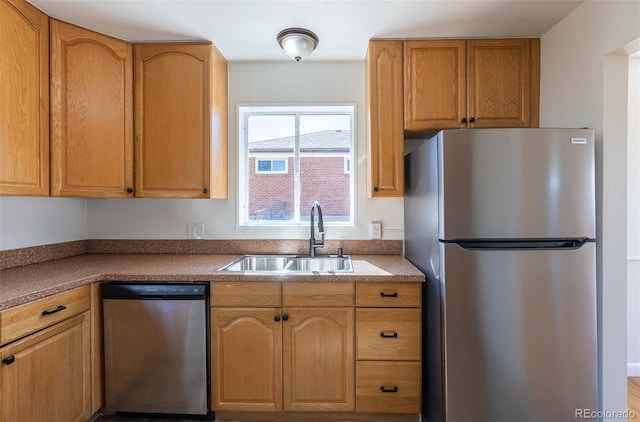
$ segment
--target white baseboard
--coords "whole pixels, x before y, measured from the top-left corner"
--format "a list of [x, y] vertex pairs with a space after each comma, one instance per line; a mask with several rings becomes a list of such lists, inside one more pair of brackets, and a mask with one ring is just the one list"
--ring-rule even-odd
[[627, 365], [627, 376], [640, 377], [640, 363], [634, 363], [628, 362]]

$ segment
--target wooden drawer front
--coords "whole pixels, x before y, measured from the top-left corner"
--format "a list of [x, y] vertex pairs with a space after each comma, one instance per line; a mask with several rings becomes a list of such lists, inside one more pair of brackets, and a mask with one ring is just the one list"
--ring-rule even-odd
[[90, 309], [90, 286], [84, 286], [79, 288], [42, 299], [1, 312], [0, 315], [0, 344], [4, 344], [22, 337], [75, 315], [79, 314]]
[[212, 282], [210, 285], [210, 302], [211, 306], [230, 307], [281, 307], [281, 282]]
[[322, 282], [283, 282], [283, 306], [309, 306], [313, 307], [330, 306], [354, 306], [354, 283]]
[[356, 362], [356, 412], [409, 413], [419, 413], [421, 405], [421, 362]]
[[421, 283], [365, 283], [364, 282], [356, 284], [356, 306], [369, 307], [421, 307]]
[[421, 357], [421, 309], [395, 309], [361, 308], [356, 310], [356, 330], [357, 352], [356, 359], [361, 360], [412, 360], [419, 361]]

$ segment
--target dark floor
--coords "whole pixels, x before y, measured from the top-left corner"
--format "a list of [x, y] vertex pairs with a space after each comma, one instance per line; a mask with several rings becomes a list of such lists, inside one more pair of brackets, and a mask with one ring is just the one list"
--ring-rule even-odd
[[[157, 418], [137, 417], [121, 416], [106, 416], [102, 415], [93, 421], [96, 422], [202, 422], [202, 419], [189, 419]], [[210, 422], [214, 422], [216, 421], [210, 420]]]

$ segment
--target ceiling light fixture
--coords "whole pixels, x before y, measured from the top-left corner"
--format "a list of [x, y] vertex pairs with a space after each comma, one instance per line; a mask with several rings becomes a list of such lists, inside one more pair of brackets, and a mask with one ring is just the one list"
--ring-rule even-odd
[[278, 43], [288, 56], [299, 62], [301, 60], [309, 56], [317, 46], [319, 41], [317, 35], [310, 31], [302, 28], [289, 28], [280, 32], [277, 36]]

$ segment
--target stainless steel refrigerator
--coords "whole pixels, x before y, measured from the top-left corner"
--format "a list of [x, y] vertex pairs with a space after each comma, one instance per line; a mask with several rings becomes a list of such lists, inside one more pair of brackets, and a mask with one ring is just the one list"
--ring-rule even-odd
[[575, 421], [578, 412], [588, 409], [596, 411], [598, 403], [596, 311], [595, 175], [593, 130], [584, 129], [472, 129], [442, 131], [405, 156], [405, 256], [426, 274], [423, 303], [423, 413], [429, 421], [468, 422], [550, 422]]

